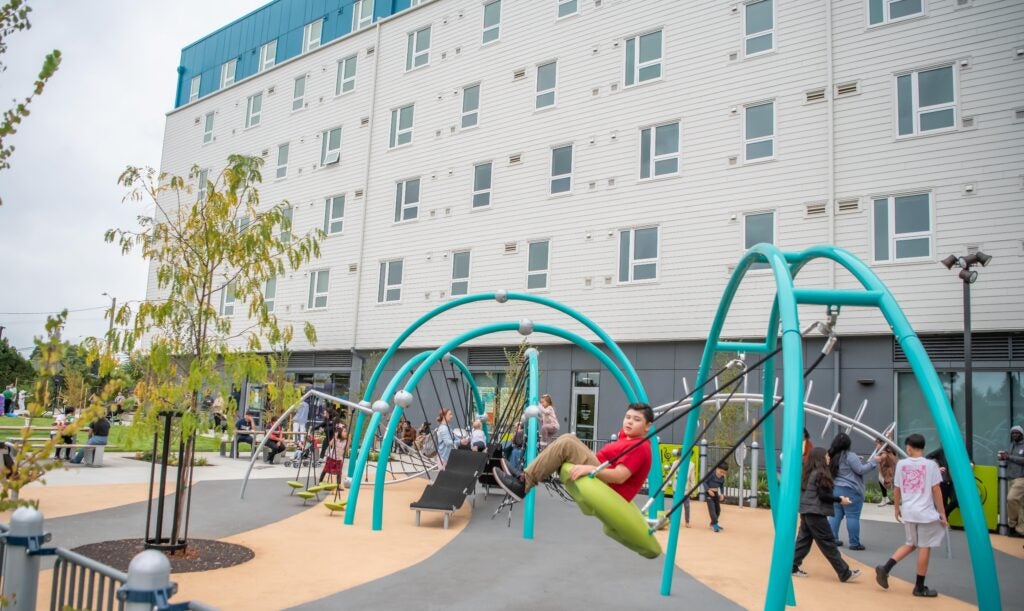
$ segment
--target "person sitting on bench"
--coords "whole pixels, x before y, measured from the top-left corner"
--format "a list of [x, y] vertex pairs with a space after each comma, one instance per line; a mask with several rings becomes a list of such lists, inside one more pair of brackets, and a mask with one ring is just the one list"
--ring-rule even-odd
[[274, 464], [275, 457], [286, 449], [280, 426], [268, 432], [265, 447], [269, 452], [266, 458], [266, 464]]
[[247, 412], [238, 418], [235, 424], [236, 431], [248, 431], [244, 433], [236, 433], [236, 444], [247, 443], [254, 446], [254, 439], [251, 432], [255, 430], [255, 422], [252, 414]]
[[[91, 435], [85, 444], [95, 446], [103, 446], [107, 445], [110, 428], [110, 422], [105, 415], [102, 415], [91, 424]], [[85, 449], [79, 449], [76, 453], [75, 457], [70, 461], [74, 464], [81, 464], [84, 458], [85, 453]]]
[[531, 489], [559, 470], [564, 462], [572, 463], [571, 478], [575, 480], [593, 473], [600, 464], [607, 460], [614, 460], [609, 466], [596, 474], [596, 478], [604, 482], [627, 501], [632, 501], [641, 488], [649, 473], [652, 461], [652, 453], [647, 443], [628, 451], [616, 460], [617, 455], [633, 446], [647, 434], [655, 417], [652, 409], [647, 403], [631, 403], [627, 407], [621, 430], [616, 441], [607, 444], [595, 455], [576, 435], [562, 435], [549, 445], [525, 470], [521, 478], [496, 470], [495, 475], [498, 485], [516, 500], [522, 500]]

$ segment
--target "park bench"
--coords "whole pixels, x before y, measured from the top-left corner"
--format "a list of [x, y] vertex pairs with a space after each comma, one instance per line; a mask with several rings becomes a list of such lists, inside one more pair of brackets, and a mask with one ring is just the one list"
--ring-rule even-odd
[[69, 444], [55, 444], [54, 449], [61, 449], [84, 450], [83, 464], [94, 467], [102, 467], [105, 450], [117, 448], [116, 446], [108, 445]]

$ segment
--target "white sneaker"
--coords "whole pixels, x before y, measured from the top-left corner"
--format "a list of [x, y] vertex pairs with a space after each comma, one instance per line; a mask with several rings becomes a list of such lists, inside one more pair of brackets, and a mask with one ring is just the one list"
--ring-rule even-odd
[[792, 575], [794, 577], [808, 577], [808, 573], [802, 570], [802, 569], [798, 569], [794, 571], [793, 570]]

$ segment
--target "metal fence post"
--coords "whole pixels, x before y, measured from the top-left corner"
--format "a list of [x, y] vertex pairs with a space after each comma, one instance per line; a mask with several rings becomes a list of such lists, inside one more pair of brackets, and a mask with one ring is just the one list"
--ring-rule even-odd
[[1007, 460], [999, 460], [998, 463], [998, 519], [997, 532], [1001, 535], [1008, 535], [1009, 531], [1006, 501], [1008, 489], [1007, 474], [1006, 475]]
[[755, 440], [751, 445], [751, 500], [750, 505], [753, 509], [758, 507], [759, 482], [759, 460], [760, 446]]
[[[707, 459], [708, 455], [708, 442], [706, 438], [699, 441], [699, 451], [700, 473], [704, 473], [708, 468], [708, 463]], [[698, 501], [702, 502], [706, 501], [706, 495], [702, 486], [699, 491]]]
[[127, 574], [127, 581], [117, 594], [118, 599], [125, 602], [124, 611], [152, 611], [154, 606], [161, 609], [167, 608], [169, 599], [177, 591], [177, 586], [170, 581], [171, 564], [163, 553], [155, 550], [146, 550], [136, 555], [130, 563]]
[[42, 543], [50, 538], [43, 531], [43, 514], [31, 507], [20, 507], [11, 516], [10, 530], [4, 535], [5, 542], [4, 551], [2, 594], [5, 598], [14, 599], [10, 607], [15, 611], [34, 611], [36, 604], [40, 559], [38, 552]]

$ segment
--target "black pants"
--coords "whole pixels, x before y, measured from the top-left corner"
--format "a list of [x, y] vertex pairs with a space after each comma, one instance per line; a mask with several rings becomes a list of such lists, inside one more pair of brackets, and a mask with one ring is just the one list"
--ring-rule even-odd
[[269, 451], [266, 458], [266, 462], [272, 464], [277, 455], [285, 450], [285, 444], [281, 442], [277, 442], [269, 439], [265, 445], [265, 449]]
[[945, 514], [947, 517], [955, 510], [959, 507], [958, 499], [952, 482], [941, 481], [940, 486], [940, 490], [942, 495]]
[[841, 581], [845, 581], [850, 578], [851, 571], [848, 565], [842, 558], [837, 546], [826, 516], [817, 514], [800, 514], [801, 520], [796, 541], [793, 565], [793, 571], [797, 570], [810, 551], [813, 540], [836, 572]]
[[716, 495], [707, 494], [706, 501], [711, 522], [712, 527], [713, 526], [718, 524], [718, 519], [721, 513], [721, 507], [720, 498], [717, 493]]

